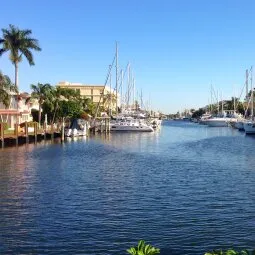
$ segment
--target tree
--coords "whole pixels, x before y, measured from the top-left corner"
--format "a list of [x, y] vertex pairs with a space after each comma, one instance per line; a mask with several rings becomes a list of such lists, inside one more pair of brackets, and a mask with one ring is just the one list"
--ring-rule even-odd
[[0, 102], [2, 102], [6, 108], [9, 107], [11, 98], [10, 92], [17, 92], [17, 90], [13, 83], [11, 82], [10, 78], [6, 75], [4, 75], [0, 70]]
[[[95, 103], [93, 103], [93, 101], [89, 98], [82, 98], [81, 100], [82, 106], [84, 111], [89, 114], [92, 115], [95, 113], [96, 107]], [[103, 110], [102, 109], [101, 110], [99, 106], [99, 111]]]
[[39, 47], [38, 40], [35, 39], [30, 37], [32, 33], [32, 31], [28, 29], [22, 30], [21, 30], [13, 25], [10, 24], [8, 29], [2, 29], [2, 34], [3, 32], [2, 38], [0, 38], [0, 45], [2, 45], [2, 48], [0, 48], [0, 56], [4, 53], [8, 51], [10, 52], [9, 57], [12, 63], [15, 67], [15, 85], [18, 90], [18, 64], [22, 61], [22, 57], [25, 56], [25, 57], [28, 61], [30, 65], [34, 65], [34, 59], [31, 50], [40, 51], [41, 51], [41, 48]]
[[38, 100], [39, 108], [38, 117], [39, 127], [41, 123], [41, 113], [42, 105], [49, 95], [51, 89], [51, 85], [50, 84], [46, 84], [38, 83], [37, 85], [31, 84], [32, 94], [31, 93], [31, 98], [34, 98]]
[[80, 97], [80, 93], [72, 89], [66, 88], [55, 87], [51, 87], [51, 88], [44, 102], [42, 107], [44, 112], [47, 113], [48, 118], [51, 122], [52, 124], [57, 120], [62, 117], [70, 117], [70, 118], [79, 116], [81, 113], [83, 109], [82, 108], [82, 98]]
[[141, 240], [140, 240], [137, 247], [132, 247], [126, 251], [131, 255], [153, 255], [158, 254], [160, 253], [160, 249], [154, 247], [149, 244], [146, 244], [145, 241]]
[[108, 92], [105, 96], [104, 94], [103, 100], [103, 104], [106, 110], [107, 108], [109, 112], [109, 115], [111, 115], [112, 109], [112, 107], [115, 103], [116, 105], [117, 100], [116, 99], [116, 95], [113, 94]]
[[192, 115], [192, 118], [199, 118], [204, 114], [205, 114], [206, 111], [202, 108], [199, 108], [199, 110], [194, 111]]

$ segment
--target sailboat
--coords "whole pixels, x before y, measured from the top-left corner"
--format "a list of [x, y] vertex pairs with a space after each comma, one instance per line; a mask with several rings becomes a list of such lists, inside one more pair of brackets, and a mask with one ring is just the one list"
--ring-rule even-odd
[[[128, 74], [127, 79], [128, 77], [128, 81], [127, 104], [127, 112], [125, 113], [121, 106], [122, 113], [118, 115], [118, 110], [119, 110], [117, 105], [118, 99], [118, 63], [118, 46], [116, 42], [116, 52], [114, 60], [115, 60], [116, 68], [116, 115], [115, 119], [110, 121], [110, 131], [116, 132], [117, 131], [121, 131], [144, 132], [152, 132], [154, 131], [152, 126], [148, 123], [140, 116], [142, 114], [137, 112], [132, 109], [135, 105], [135, 82], [134, 78], [131, 77], [130, 65], [127, 66]], [[121, 95], [122, 97], [123, 74], [121, 71]], [[109, 75], [110, 89], [111, 87], [111, 68], [109, 71]], [[110, 117], [112, 112], [111, 108], [112, 106], [112, 102], [110, 102]], [[132, 98], [133, 96], [133, 104], [129, 104]], [[131, 93], [131, 89], [133, 89], [133, 93]]]
[[251, 81], [250, 79], [251, 83], [251, 99], [250, 97], [251, 105], [251, 117], [250, 121], [244, 122], [243, 125], [244, 129], [246, 134], [255, 134], [255, 129], [254, 112], [254, 92], [252, 76], [252, 66], [251, 69]]

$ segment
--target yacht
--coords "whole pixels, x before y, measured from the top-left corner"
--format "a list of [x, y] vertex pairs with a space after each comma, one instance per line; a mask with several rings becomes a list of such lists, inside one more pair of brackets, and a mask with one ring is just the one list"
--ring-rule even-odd
[[244, 122], [243, 125], [244, 130], [246, 134], [255, 134], [255, 121], [246, 121], [248, 122]]
[[208, 113], [205, 113], [205, 115], [204, 113], [198, 121], [199, 124], [206, 125], [207, 124], [207, 120], [212, 117], [212, 115]]
[[87, 134], [87, 124], [85, 120], [81, 119], [74, 119], [71, 124], [70, 128], [65, 129], [65, 136], [70, 137], [82, 136], [86, 136]]
[[210, 127], [227, 127], [228, 125], [228, 119], [223, 117], [222, 118], [220, 117], [212, 117], [214, 118], [210, 118], [206, 120], [206, 125], [208, 125]]
[[118, 119], [115, 121], [110, 123], [110, 131], [124, 131], [141, 132], [152, 132], [154, 131], [153, 127], [142, 120], [138, 119], [133, 119], [132, 117], [128, 117], [123, 119]]

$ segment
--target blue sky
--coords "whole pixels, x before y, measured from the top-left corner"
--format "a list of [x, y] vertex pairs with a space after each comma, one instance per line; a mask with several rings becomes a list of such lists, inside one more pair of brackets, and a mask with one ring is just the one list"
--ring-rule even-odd
[[[251, 0], [172, 0], [160, 1], [140, 0], [118, 1], [80, 0], [66, 1], [54, 0], [36, 1], [26, 0], [22, 1], [8, 0], [1, 4], [0, 28], [4, 28], [11, 24], [17, 25], [20, 29], [29, 28], [33, 30], [33, 36], [39, 40], [42, 51], [34, 54], [36, 66], [30, 67], [25, 60], [20, 64], [19, 82], [21, 91], [29, 91], [30, 84], [39, 82], [55, 84], [60, 81], [80, 82], [88, 84], [104, 84], [108, 68], [111, 63], [115, 53], [115, 41], [119, 46], [119, 63], [123, 70], [129, 61], [132, 65], [136, 82], [136, 87], [143, 90], [144, 101], [150, 99], [153, 110], [160, 110], [166, 113], [172, 113], [189, 108], [198, 108], [207, 104], [210, 97], [210, 84], [223, 93], [223, 98], [229, 98], [234, 94], [233, 86], [236, 90], [236, 94], [240, 93], [245, 80], [245, 70], [255, 63], [255, 1]], [[8, 59], [8, 54], [0, 58], [0, 69], [14, 79], [14, 68]]]

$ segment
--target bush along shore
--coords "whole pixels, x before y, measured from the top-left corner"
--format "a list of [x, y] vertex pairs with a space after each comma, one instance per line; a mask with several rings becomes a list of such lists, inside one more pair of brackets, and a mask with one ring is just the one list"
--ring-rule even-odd
[[[127, 249], [127, 253], [131, 255], [151, 255], [160, 254], [160, 249], [158, 248], [156, 248], [149, 244], [145, 244], [147, 243], [143, 240], [140, 240], [137, 246]], [[255, 249], [253, 250], [248, 250], [248, 249], [237, 251], [239, 250], [230, 249], [228, 250], [214, 250], [210, 252], [207, 252], [203, 255], [255, 255]]]

